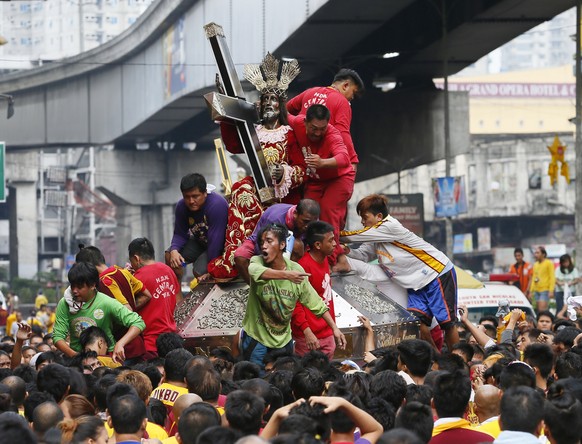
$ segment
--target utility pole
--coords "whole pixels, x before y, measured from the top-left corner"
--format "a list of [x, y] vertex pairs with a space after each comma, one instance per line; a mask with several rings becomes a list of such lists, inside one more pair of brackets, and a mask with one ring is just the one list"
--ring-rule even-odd
[[581, 71], [582, 67], [581, 58], [581, 30], [582, 8], [582, 0], [578, 0], [576, 12], [576, 39], [575, 62], [576, 95], [575, 140], [575, 169], [576, 173], [575, 188], [575, 209], [576, 259], [582, 256], [582, 75]]
[[[448, 78], [448, 43], [447, 38], [448, 34], [447, 25], [447, 17], [446, 0], [441, 0], [442, 30], [443, 54], [443, 68], [444, 90], [444, 146], [445, 168], [445, 176], [449, 178], [451, 174], [450, 129], [449, 97]], [[451, 217], [447, 216], [445, 220], [446, 250], [447, 255], [452, 261], [453, 257], [453, 225]]]

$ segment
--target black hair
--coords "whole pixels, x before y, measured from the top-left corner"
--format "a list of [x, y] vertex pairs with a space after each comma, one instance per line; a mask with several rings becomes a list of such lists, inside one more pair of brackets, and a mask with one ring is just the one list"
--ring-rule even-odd
[[286, 246], [286, 240], [288, 236], [288, 229], [284, 226], [278, 223], [271, 223], [262, 227], [259, 231], [257, 235], [257, 244], [260, 246], [262, 242], [263, 235], [268, 232], [273, 233], [277, 239], [278, 243], [284, 243]]
[[154, 422], [164, 428], [166, 420], [168, 411], [165, 405], [161, 400], [154, 398], [150, 396], [147, 406], [147, 413], [148, 421]]
[[265, 406], [264, 401], [255, 394], [242, 390], [237, 390], [228, 394], [225, 405], [225, 414], [229, 424], [233, 428], [242, 432], [246, 435], [253, 434], [257, 435], [262, 425], [262, 417]]
[[432, 362], [432, 348], [427, 341], [416, 339], [402, 340], [397, 346], [400, 359], [407, 367], [411, 374], [418, 377], [424, 377], [429, 370]]
[[523, 249], [519, 247], [518, 247], [514, 249], [514, 256], [517, 253], [521, 253], [523, 256]]
[[118, 382], [107, 389], [107, 408], [113, 427], [117, 433], [137, 433], [141, 427], [143, 421], [147, 416], [146, 405], [139, 397], [135, 388], [128, 384]]
[[363, 81], [360, 76], [355, 70], [347, 68], [341, 68], [336, 74], [333, 79], [333, 83], [340, 82], [345, 80], [349, 80], [357, 86], [358, 90], [357, 95], [361, 95], [365, 90], [365, 86]]
[[25, 364], [19, 364], [13, 371], [13, 375], [22, 378], [26, 384], [35, 384], [36, 380], [37, 373], [35, 369], [29, 365]]
[[181, 440], [184, 444], [196, 444], [198, 437], [203, 431], [216, 426], [220, 426], [221, 422], [221, 417], [215, 407], [205, 402], [199, 402], [191, 405], [184, 409], [178, 422], [178, 430]]
[[301, 364], [303, 368], [314, 368], [318, 370], [323, 373], [329, 369], [330, 365], [330, 361], [328, 356], [320, 350], [311, 350], [301, 357]]
[[478, 324], [480, 324], [484, 321], [488, 321], [492, 322], [495, 327], [497, 328], [499, 323], [498, 319], [493, 315], [483, 315], [479, 320]]
[[273, 370], [291, 370], [294, 374], [302, 370], [301, 360], [302, 359], [295, 355], [287, 356], [282, 356], [277, 359], [273, 365]]
[[550, 318], [553, 324], [555, 320], [555, 317], [552, 312], [548, 310], [546, 310], [539, 312], [537, 315], [537, 321], [539, 321], [540, 317], [545, 316]]
[[2, 438], [3, 442], [25, 444], [36, 444], [37, 440], [33, 433], [30, 429], [24, 418], [16, 413], [12, 414], [6, 412], [0, 415], [0, 435]]
[[[330, 413], [329, 414], [331, 423], [331, 427], [334, 432], [341, 433], [348, 433], [356, 428], [356, 425], [352, 419], [341, 408]], [[350, 393], [345, 393], [342, 397], [348, 401], [352, 405], [362, 410], [364, 409], [363, 403], [361, 401], [358, 397]]]
[[159, 386], [162, 379], [162, 375], [158, 368], [154, 365], [149, 363], [141, 363], [133, 367], [134, 369], [140, 371], [146, 375], [150, 380], [152, 384], [153, 390]]
[[24, 407], [24, 416], [28, 422], [33, 422], [33, 413], [36, 407], [46, 402], [54, 402], [54, 397], [50, 394], [46, 392], [38, 391], [34, 391], [27, 396], [23, 403]]
[[433, 394], [433, 390], [431, 386], [425, 385], [410, 384], [407, 386], [406, 399], [406, 403], [414, 402], [418, 402], [422, 404], [426, 405], [430, 407]]
[[[62, 410], [56, 402], [52, 401], [48, 401], [40, 404], [33, 410], [32, 417], [33, 429], [38, 435], [43, 436], [46, 431], [51, 428], [56, 426], [64, 417]], [[102, 421], [100, 426], [104, 427]]]
[[320, 242], [323, 241], [324, 237], [327, 233], [334, 233], [334, 227], [330, 224], [324, 221], [315, 220], [309, 223], [306, 230], [305, 235], [305, 242], [308, 246], [313, 248], [316, 242]]
[[523, 386], [535, 388], [536, 384], [534, 371], [527, 363], [520, 361], [513, 361], [506, 366], [501, 372], [499, 379], [499, 388], [504, 391], [505, 391], [512, 387]]
[[261, 369], [259, 365], [253, 362], [247, 361], [240, 361], [235, 364], [233, 370], [233, 381], [239, 381], [251, 379], [260, 377]]
[[69, 367], [68, 378], [69, 376], [69, 390], [68, 394], [79, 394], [87, 398], [87, 386], [86, 381], [83, 374], [80, 369], [73, 367]]
[[116, 375], [112, 374], [106, 374], [101, 377], [96, 383], [94, 389], [94, 394], [95, 402], [96, 406], [99, 411], [104, 412], [107, 408], [107, 392], [110, 387], [116, 384]]
[[95, 326], [90, 326], [82, 331], [79, 336], [79, 340], [82, 350], [94, 343], [99, 339], [103, 339], [109, 347], [109, 340], [104, 330], [99, 327]]
[[39, 391], [44, 391], [52, 395], [56, 402], [59, 403], [63, 400], [70, 386], [71, 370], [59, 364], [52, 363], [42, 368], [37, 375], [37, 386]]
[[186, 374], [186, 381], [189, 392], [199, 395], [203, 401], [216, 401], [220, 393], [221, 385], [221, 379], [219, 373], [212, 368], [210, 369], [201, 369], [197, 367], [191, 367]]
[[94, 265], [86, 262], [79, 262], [74, 264], [71, 268], [68, 273], [68, 281], [72, 287], [93, 286], [98, 287], [99, 283], [99, 273]]
[[406, 395], [406, 389], [407, 385], [404, 379], [394, 371], [389, 370], [385, 370], [374, 375], [370, 384], [370, 392], [372, 396], [380, 397], [390, 403], [396, 411], [400, 407]]
[[293, 377], [291, 384], [292, 391], [296, 399], [302, 399], [300, 398], [308, 399], [312, 396], [321, 396], [325, 387], [325, 382], [321, 373], [317, 369], [311, 368], [306, 368], [296, 373]]
[[526, 347], [524, 351], [524, 361], [530, 365], [530, 366], [538, 368], [539, 371], [542, 378], [546, 379], [549, 377], [554, 365], [555, 356], [550, 346], [546, 344], [538, 343], [534, 343]]
[[0, 368], [0, 380], [1, 380], [7, 377], [14, 375], [14, 371], [12, 369], [8, 368]]
[[313, 120], [321, 120], [330, 121], [330, 113], [329, 109], [325, 106], [320, 104], [315, 104], [308, 107], [306, 112], [305, 117], [306, 122], [309, 122]]
[[180, 184], [180, 189], [182, 192], [194, 189], [198, 189], [200, 192], [207, 193], [207, 183], [205, 178], [203, 175], [196, 173], [192, 173], [186, 175], [182, 177]]
[[229, 427], [217, 426], [213, 426], [203, 431], [198, 437], [196, 444], [233, 444], [245, 435], [240, 431]]
[[460, 370], [452, 372], [444, 372], [437, 377], [433, 388], [433, 402], [438, 416], [442, 418], [445, 417], [462, 417], [467, 407], [471, 393], [471, 384], [469, 376], [464, 372]]
[[75, 262], [84, 262], [94, 264], [92, 265], [97, 266], [105, 264], [105, 259], [100, 249], [94, 246], [89, 246], [85, 247], [81, 247], [75, 258]]
[[283, 419], [280, 424], [278, 431], [278, 435], [290, 434], [293, 435], [302, 435], [307, 434], [314, 437], [317, 433], [317, 422], [313, 419], [307, 416], [300, 414], [291, 414]]
[[576, 328], [566, 327], [556, 332], [554, 336], [554, 344], [562, 343], [565, 347], [570, 348], [574, 345], [574, 340], [582, 331]]
[[209, 353], [209, 357], [212, 357], [225, 360], [232, 363], [232, 364], [236, 363], [236, 360], [232, 354], [228, 349], [220, 347], [216, 347], [212, 349], [211, 349]]
[[560, 355], [556, 360], [555, 365], [555, 372], [559, 380], [567, 378], [582, 378], [582, 356], [572, 352], [565, 352]]
[[184, 341], [182, 337], [177, 333], [173, 332], [164, 332], [159, 335], [156, 340], [156, 347], [158, 352], [158, 356], [163, 358], [171, 351], [175, 349], [184, 348]]
[[108, 409], [113, 427], [118, 434], [136, 434], [140, 429], [144, 420], [147, 416], [146, 407], [145, 403], [135, 394], [130, 394], [119, 396], [109, 396], [109, 392], [116, 387], [114, 386], [108, 390]]
[[574, 444], [579, 443], [582, 436], [582, 430], [578, 427], [572, 425], [582, 423], [582, 404], [571, 393], [563, 392], [558, 396], [549, 398], [545, 404], [544, 413], [544, 419], [546, 430], [545, 435], [548, 436], [548, 430], [555, 442], [562, 444]]
[[165, 378], [166, 381], [178, 381], [183, 382], [187, 371], [187, 364], [193, 356], [188, 350], [182, 348], [173, 350], [166, 355], [164, 364]]
[[468, 369], [466, 364], [464, 360], [459, 356], [455, 354], [450, 353], [446, 353], [435, 357], [434, 360], [437, 364], [439, 370], [444, 370], [452, 373], [458, 370], [468, 373]]
[[305, 402], [293, 407], [290, 411], [290, 415], [300, 415], [312, 419], [316, 424], [316, 435], [319, 435], [321, 442], [328, 442], [331, 432], [331, 426], [330, 417], [324, 411], [325, 407], [320, 404], [312, 404]]
[[287, 405], [293, 402], [294, 400], [293, 392], [291, 388], [291, 382], [294, 375], [292, 371], [286, 370], [280, 370], [269, 373], [266, 377], [265, 380], [275, 387], [279, 389], [283, 397], [283, 404]]
[[454, 344], [452, 349], [454, 350], [458, 350], [460, 353], [464, 355], [467, 361], [468, 362], [472, 361], [474, 354], [474, 349], [472, 345], [465, 342], [459, 342], [455, 344]]
[[299, 201], [296, 208], [296, 213], [299, 215], [309, 215], [319, 219], [320, 213], [320, 206], [318, 202], [312, 199], [304, 198]]
[[276, 410], [284, 405], [283, 400], [283, 395], [279, 389], [263, 379], [258, 378], [254, 378], [241, 383], [241, 389], [255, 394], [260, 397], [269, 408], [267, 412], [263, 416], [264, 421], [268, 421], [272, 415]]
[[520, 386], [518, 387], [512, 387], [505, 391], [502, 397], [500, 407], [500, 420], [501, 430], [524, 432], [534, 434], [544, 415], [544, 399], [538, 391], [530, 387]]
[[380, 423], [385, 431], [389, 430], [393, 428], [395, 424], [396, 411], [392, 405], [386, 401], [380, 398], [376, 397], [369, 400], [366, 404], [365, 410], [375, 419]]
[[414, 402], [407, 402], [397, 413], [394, 427], [407, 429], [413, 432], [421, 438], [422, 442], [428, 443], [431, 439], [434, 423], [431, 409], [428, 405], [413, 401]]
[[136, 255], [146, 260], [155, 260], [155, 251], [153, 245], [149, 239], [143, 237], [141, 238], [137, 238], [132, 240], [128, 246], [128, 252], [130, 257]]
[[[574, 268], [574, 264], [573, 264], [571, 256], [568, 254], [563, 254], [559, 259], [559, 263], [560, 271], [564, 274], [568, 274], [572, 272]], [[563, 263], [566, 260], [570, 261], [569, 262], [569, 266], [564, 268]]]
[[21, 407], [26, 397], [26, 385], [25, 381], [21, 378], [13, 375], [3, 379], [0, 382], [6, 385], [10, 388], [10, 394], [13, 402], [15, 406]]
[[376, 444], [421, 444], [426, 443], [429, 441], [424, 441], [419, 438], [418, 434], [404, 428], [395, 428], [381, 435]]

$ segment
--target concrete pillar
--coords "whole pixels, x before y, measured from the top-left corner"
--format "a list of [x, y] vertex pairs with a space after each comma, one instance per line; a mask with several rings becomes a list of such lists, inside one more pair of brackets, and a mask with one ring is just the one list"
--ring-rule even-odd
[[529, 187], [529, 181], [527, 163], [527, 151], [528, 145], [525, 141], [519, 140], [516, 145], [515, 153], [516, 169], [516, 189], [513, 191], [516, 197], [515, 201], [520, 209], [520, 213], [527, 213], [527, 195]]
[[10, 152], [7, 157], [7, 164], [12, 166], [6, 170], [6, 178], [15, 196], [13, 206], [15, 213], [15, 217], [10, 217], [10, 259], [16, 261], [16, 265], [11, 266], [11, 270], [16, 270], [17, 276], [23, 278], [31, 279], [38, 273], [38, 206], [37, 195], [38, 155], [35, 150], [19, 152]]
[[478, 147], [474, 149], [475, 170], [476, 178], [476, 209], [478, 215], [484, 214], [489, 205], [490, 184], [488, 182], [488, 167], [486, 150]]
[[16, 189], [16, 212], [17, 216], [16, 225], [16, 235], [17, 245], [10, 245], [10, 249], [17, 248], [18, 276], [22, 278], [32, 279], [38, 273], [38, 246], [37, 209], [36, 186], [36, 182], [20, 182], [18, 183], [12, 183], [12, 187]]

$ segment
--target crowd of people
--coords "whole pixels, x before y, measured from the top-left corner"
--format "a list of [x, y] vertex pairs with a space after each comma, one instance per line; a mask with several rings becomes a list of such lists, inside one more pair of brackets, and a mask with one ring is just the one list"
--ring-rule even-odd
[[[356, 71], [341, 69], [329, 87], [311, 88], [286, 103], [288, 83], [299, 73], [296, 62], [285, 62], [280, 72], [279, 61], [268, 55], [262, 65], [245, 71], [248, 80], [259, 89], [261, 124], [256, 128], [278, 201], [265, 208], [250, 176], [234, 184], [228, 199], [209, 189], [203, 174], [184, 175], [179, 186], [183, 197], [176, 205], [174, 235], [163, 262], [157, 262], [152, 242], [141, 236], [128, 244], [128, 266], [107, 265], [102, 252], [96, 246], [81, 246], [67, 277], [70, 285], [52, 313], [40, 299], [39, 311], [44, 327], [15, 314], [5, 337], [0, 340], [0, 443], [176, 443], [180, 444], [309, 443], [409, 444], [426, 443], [579, 443], [581, 439], [582, 400], [582, 326], [571, 320], [558, 319], [546, 308], [555, 288], [541, 248], [536, 251], [536, 264], [530, 269], [516, 249], [516, 273], [537, 304], [538, 319], [531, 319], [519, 310], [481, 319], [478, 326], [469, 321], [467, 307], [457, 308], [457, 281], [453, 262], [442, 252], [408, 230], [389, 214], [387, 198], [373, 193], [359, 201], [356, 210], [364, 228], [345, 232], [346, 205], [352, 194], [358, 159], [349, 131], [351, 116], [350, 101], [365, 88]], [[336, 324], [332, 292], [332, 272], [353, 272], [374, 283], [393, 282], [406, 291], [405, 307], [419, 319], [420, 339], [406, 339], [396, 345], [378, 348], [373, 326], [367, 317], [359, 317], [366, 335], [364, 360], [333, 360], [336, 348], [345, 349], [347, 340]], [[189, 263], [198, 281], [241, 279], [249, 284], [249, 296], [240, 334], [232, 349], [215, 348], [202, 355], [184, 348], [184, 340], [176, 333], [174, 311], [181, 298], [181, 280]], [[562, 287], [577, 284], [571, 258], [564, 258], [556, 283]], [[228, 151], [241, 152], [241, 147], [228, 122], [220, 123]]]

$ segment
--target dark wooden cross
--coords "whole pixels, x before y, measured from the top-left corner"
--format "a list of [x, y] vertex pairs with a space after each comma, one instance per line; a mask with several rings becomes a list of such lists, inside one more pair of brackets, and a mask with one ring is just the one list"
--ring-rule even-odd
[[205, 33], [211, 45], [224, 89], [225, 94], [214, 92], [203, 95], [211, 112], [213, 120], [231, 121], [236, 126], [240, 142], [248, 158], [260, 200], [264, 205], [275, 201], [274, 189], [271, 185], [271, 177], [269, 169], [266, 163], [254, 124], [260, 120], [255, 105], [246, 101], [243, 90], [228, 48], [222, 27], [214, 23], [210, 23], [204, 26]]

